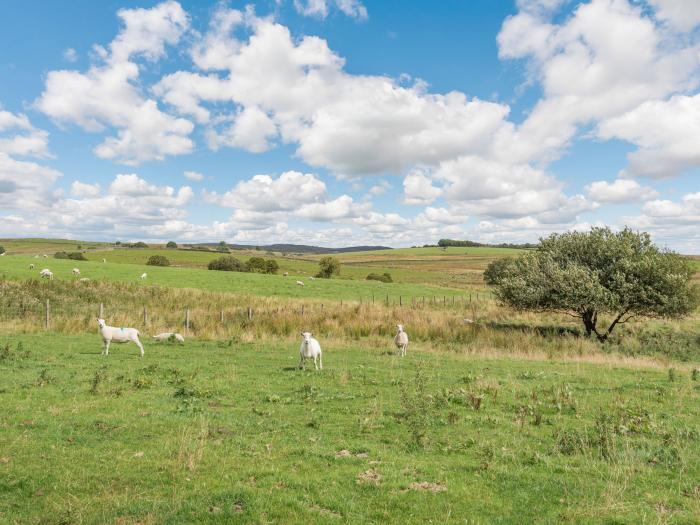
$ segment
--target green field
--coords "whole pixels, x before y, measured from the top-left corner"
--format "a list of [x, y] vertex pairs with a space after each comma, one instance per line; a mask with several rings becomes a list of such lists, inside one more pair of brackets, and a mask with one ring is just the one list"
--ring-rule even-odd
[[113, 346], [110, 357], [102, 358], [97, 334], [74, 336], [48, 334], [0, 337], [0, 399], [4, 408], [0, 419], [0, 521], [8, 523], [117, 523], [121, 524], [270, 523], [697, 523], [700, 519], [700, 390], [687, 369], [629, 368], [612, 364], [482, 358], [425, 352], [418, 344], [404, 360], [388, 354], [386, 346], [339, 344], [325, 346], [323, 372], [296, 371], [298, 342], [264, 345], [189, 341], [185, 347], [146, 343], [146, 358], [138, 358], [135, 346]]
[[[198, 268], [148, 266], [144, 264], [108, 263], [54, 259], [36, 259], [25, 256], [5, 256], [0, 259], [0, 276], [10, 279], [22, 279], [39, 278], [39, 271], [43, 268], [50, 268], [57, 279], [76, 280], [72, 273], [73, 268], [80, 269], [82, 278], [120, 282], [140, 282], [140, 276], [145, 272], [149, 276], [143, 284], [182, 288], [189, 288], [252, 295], [342, 300], [370, 300], [373, 295], [378, 299], [388, 295], [392, 297], [437, 296], [442, 297], [463, 294], [464, 290], [409, 283], [394, 283], [388, 284], [374, 281], [341, 279], [310, 279], [308, 275], [291, 275], [287, 277], [280, 275], [266, 275], [250, 273], [212, 271]], [[295, 284], [299, 278], [305, 283], [304, 288]], [[33, 270], [29, 268], [29, 264], [36, 264]]]

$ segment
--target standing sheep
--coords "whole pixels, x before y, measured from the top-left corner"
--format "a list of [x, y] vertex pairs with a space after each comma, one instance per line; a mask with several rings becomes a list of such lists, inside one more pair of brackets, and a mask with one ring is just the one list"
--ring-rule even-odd
[[305, 363], [306, 359], [313, 359], [315, 368], [317, 370], [323, 368], [322, 363], [322, 351], [319, 342], [313, 337], [311, 332], [302, 332], [301, 334], [303, 338], [300, 348], [300, 359], [299, 368], [305, 369]]
[[72, 271], [73, 275], [77, 277], [80, 276], [80, 269], [76, 268], [73, 268]]
[[103, 319], [97, 319], [103, 342], [103, 346], [102, 355], [108, 356], [109, 347], [111, 342], [122, 343], [133, 342], [140, 348], [141, 356], [142, 358], [144, 355], [144, 349], [139, 339], [139, 331], [133, 328], [115, 327], [108, 326]]
[[304, 284], [302, 281], [298, 280], [296, 281], [296, 285], [301, 286], [302, 286], [303, 288]]
[[40, 276], [47, 279], [52, 280], [54, 276], [52, 272], [48, 269], [45, 268], [40, 271]]
[[35, 266], [34, 264], [30, 264], [29, 267], [30, 270], [32, 270], [36, 267]]
[[403, 329], [403, 325], [399, 324], [397, 327], [398, 331], [394, 339], [394, 342], [399, 351], [399, 355], [403, 358], [406, 354], [406, 350], [409, 342], [407, 334]]
[[147, 273], [143, 273], [140, 277], [141, 280], [146, 280], [147, 276]]
[[102, 263], [106, 263], [107, 261], [104, 257], [102, 260]]

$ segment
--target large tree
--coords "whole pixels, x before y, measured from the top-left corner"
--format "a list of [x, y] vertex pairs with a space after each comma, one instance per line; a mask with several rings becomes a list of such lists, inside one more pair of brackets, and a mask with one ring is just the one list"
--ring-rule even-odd
[[340, 273], [340, 269], [341, 265], [339, 260], [335, 257], [327, 256], [320, 259], [319, 264], [319, 270], [315, 277], [324, 278], [329, 278]]
[[[581, 319], [588, 336], [595, 335], [601, 343], [606, 340], [616, 326], [638, 316], [651, 317], [681, 317], [690, 313], [698, 306], [698, 288], [690, 282], [694, 272], [689, 260], [673, 252], [660, 249], [652, 243], [649, 234], [635, 232], [628, 228], [616, 233], [607, 228], [593, 228], [588, 232], [572, 232], [552, 235], [542, 240], [535, 250], [500, 265], [490, 276], [496, 288], [496, 295], [506, 305], [523, 310], [562, 312]], [[598, 326], [602, 315], [609, 317], [604, 326]]]

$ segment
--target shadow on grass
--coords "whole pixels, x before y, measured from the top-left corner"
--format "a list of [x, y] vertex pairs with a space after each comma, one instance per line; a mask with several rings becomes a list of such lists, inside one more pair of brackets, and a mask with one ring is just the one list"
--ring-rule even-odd
[[534, 326], [522, 323], [509, 323], [487, 322], [482, 325], [495, 330], [510, 332], [533, 333], [543, 337], [566, 336], [581, 337], [581, 331], [577, 328], [555, 325]]

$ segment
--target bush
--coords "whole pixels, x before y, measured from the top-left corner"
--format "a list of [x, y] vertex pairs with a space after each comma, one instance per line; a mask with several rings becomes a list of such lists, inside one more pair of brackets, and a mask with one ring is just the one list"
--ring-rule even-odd
[[3, 246], [0, 246], [0, 254], [6, 253], [4, 252], [6, 251], [5, 248]]
[[208, 270], [229, 271], [246, 272], [246, 266], [239, 260], [232, 256], [225, 256], [212, 260], [208, 265]]
[[152, 255], [148, 260], [146, 264], [148, 265], [157, 266], [169, 266], [170, 262], [168, 258], [164, 256], [160, 255]]
[[371, 273], [367, 275], [366, 280], [374, 280], [386, 283], [390, 283], [394, 281], [393, 280], [390, 274], [391, 273], [386, 272], [382, 274], [372, 273]]
[[335, 257], [327, 256], [320, 259], [319, 264], [319, 271], [315, 277], [322, 278], [330, 278], [334, 275], [338, 275], [340, 272], [340, 261]]
[[246, 271], [256, 273], [272, 274], [276, 273], [279, 267], [275, 260], [267, 260], [261, 257], [251, 257], [246, 264]]
[[130, 247], [135, 248], [146, 248], [150, 247], [144, 242], [140, 241], [130, 245]]
[[174, 241], [170, 241], [166, 244], [166, 248], [173, 249], [177, 248], [178, 246]]
[[498, 285], [501, 279], [504, 275], [509, 265], [512, 262], [512, 258], [508, 257], [506, 258], [496, 259], [490, 263], [484, 271], [483, 278], [486, 283], [493, 286]]
[[82, 252], [71, 252], [59, 251], [54, 254], [54, 258], [59, 259], [69, 259], [83, 261], [88, 260]]

